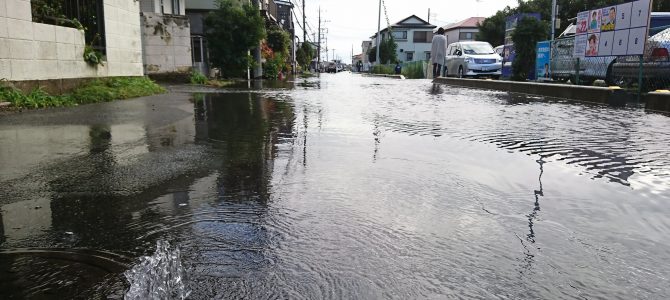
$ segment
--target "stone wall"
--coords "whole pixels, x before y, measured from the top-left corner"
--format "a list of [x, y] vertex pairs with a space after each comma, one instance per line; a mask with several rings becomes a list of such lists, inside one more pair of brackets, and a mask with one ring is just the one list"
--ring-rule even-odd
[[105, 27], [107, 60], [103, 66], [94, 67], [87, 64], [83, 59], [85, 43], [84, 33], [78, 29], [32, 22], [30, 0], [0, 0], [0, 77], [12, 81], [63, 79], [70, 78], [84, 78], [114, 76], [143, 76], [142, 51], [138, 2], [127, 0], [104, 0]]
[[144, 69], [146, 74], [177, 73], [189, 73], [192, 68], [191, 41], [189, 20], [186, 16], [166, 15], [144, 12], [141, 17], [142, 29], [142, 35], [144, 47]]

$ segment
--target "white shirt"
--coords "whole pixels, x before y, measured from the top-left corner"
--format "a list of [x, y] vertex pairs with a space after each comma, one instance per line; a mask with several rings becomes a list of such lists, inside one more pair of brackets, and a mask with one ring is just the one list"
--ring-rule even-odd
[[434, 63], [443, 64], [446, 56], [447, 40], [445, 36], [439, 34], [435, 34], [432, 39], [431, 56], [431, 62]]

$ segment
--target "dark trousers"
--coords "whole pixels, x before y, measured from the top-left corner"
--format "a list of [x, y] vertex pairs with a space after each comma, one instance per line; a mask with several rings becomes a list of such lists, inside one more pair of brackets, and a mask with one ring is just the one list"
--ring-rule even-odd
[[434, 63], [433, 66], [433, 78], [436, 78], [440, 76], [441, 74], [442, 65], [437, 63]]

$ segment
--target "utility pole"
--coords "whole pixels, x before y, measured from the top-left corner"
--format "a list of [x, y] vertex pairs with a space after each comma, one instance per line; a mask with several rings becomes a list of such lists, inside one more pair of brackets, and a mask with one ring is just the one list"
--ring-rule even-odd
[[380, 32], [381, 16], [381, 6], [382, 0], [379, 0], [379, 4], [378, 23], [378, 28], [376, 46], [376, 59], [375, 64], [380, 64], [380, 50], [381, 36]]
[[[263, 43], [259, 42], [258, 47], [253, 50], [254, 52], [253, 57], [254, 55], [254, 59], [256, 62], [256, 66], [254, 70], [254, 78], [260, 78], [263, 76], [262, 71], [263, 71], [262, 66], [262, 55], [261, 50], [262, 44]], [[262, 9], [262, 5], [261, 0], [253, 0], [254, 5], [256, 9], [260, 10]]]
[[307, 33], [306, 28], [306, 15], [305, 4], [306, 0], [302, 0], [303, 8], [302, 6], [303, 20], [303, 41], [305, 42], [307, 41], [306, 37]]
[[428, 15], [427, 22], [430, 23], [430, 8], [428, 8]]
[[335, 59], [336, 61], [335, 51], [334, 47], [332, 50], [333, 52], [333, 57], [332, 55], [334, 61]]
[[557, 13], [556, 8], [557, 3], [556, 5], [557, 0], [552, 0], [552, 4], [551, 13], [552, 13], [551, 20], [551, 36], [550, 40], [553, 41], [555, 36], [556, 18]]
[[[320, 5], [319, 7], [318, 26], [318, 30], [317, 34], [318, 34], [317, 54], [317, 61], [316, 72], [318, 73], [320, 72], [321, 54], [321, 14]], [[303, 0], [303, 4], [305, 0]]]

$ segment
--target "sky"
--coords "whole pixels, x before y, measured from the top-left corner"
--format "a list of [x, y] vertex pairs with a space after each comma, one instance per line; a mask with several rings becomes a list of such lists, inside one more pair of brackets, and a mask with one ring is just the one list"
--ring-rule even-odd
[[[327, 28], [328, 59], [333, 59], [333, 48], [336, 56], [346, 63], [351, 63], [352, 45], [354, 54], [361, 53], [361, 43], [376, 33], [378, 16], [379, 0], [373, 0], [290, 0], [297, 6], [294, 10], [298, 19], [302, 22], [302, 5], [304, 1], [309, 35], [308, 40], [314, 40], [312, 33], [316, 34], [318, 26], [318, 17], [319, 5], [321, 9], [322, 27]], [[430, 23], [437, 26], [441, 26], [460, 21], [469, 17], [488, 17], [507, 6], [516, 7], [517, 0], [384, 0], [390, 24], [395, 23], [414, 14], [427, 21], [429, 8], [431, 13]], [[381, 29], [387, 27], [386, 19], [383, 6], [382, 12]], [[296, 23], [296, 33], [302, 41], [302, 28]], [[327, 58], [322, 50], [323, 59]], [[322, 47], [327, 46], [323, 42]]]

